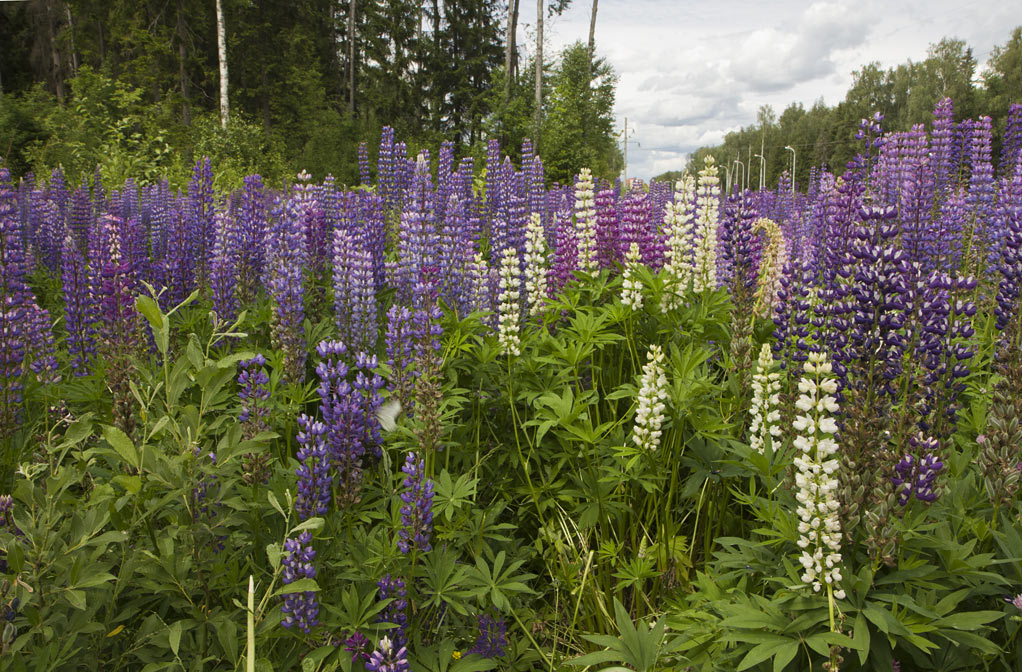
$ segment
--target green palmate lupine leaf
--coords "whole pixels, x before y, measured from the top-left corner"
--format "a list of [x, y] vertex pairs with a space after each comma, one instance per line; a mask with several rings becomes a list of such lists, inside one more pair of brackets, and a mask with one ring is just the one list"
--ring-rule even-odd
[[870, 644], [870, 632], [865, 618], [861, 612], [856, 615], [856, 619], [853, 628], [853, 647], [856, 651], [859, 659], [860, 665], [864, 664], [869, 654]]
[[792, 643], [791, 639], [778, 636], [774, 636], [768, 641], [756, 645], [744, 656], [741, 662], [736, 669], [739, 672], [748, 669], [772, 658], [780, 653]]
[[299, 592], [318, 592], [320, 589], [315, 579], [309, 578], [302, 578], [289, 584], [283, 586], [274, 594], [281, 595], [291, 594]]

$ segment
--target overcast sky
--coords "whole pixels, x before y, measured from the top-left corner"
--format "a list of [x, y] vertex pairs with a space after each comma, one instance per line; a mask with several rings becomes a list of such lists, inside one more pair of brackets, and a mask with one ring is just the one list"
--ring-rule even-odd
[[[789, 103], [800, 102], [807, 108], [820, 98], [829, 106], [839, 102], [850, 85], [852, 71], [873, 60], [886, 68], [911, 60], [924, 61], [928, 46], [944, 37], [962, 38], [972, 49], [982, 68], [993, 46], [1006, 44], [1014, 27], [1022, 24], [1022, 1], [1006, 0], [970, 3], [952, 0], [820, 0], [815, 2], [734, 0], [603, 0], [599, 2], [596, 30], [597, 55], [607, 58], [619, 77], [615, 112], [619, 131], [627, 116], [631, 138], [628, 154], [630, 175], [647, 179], [668, 170], [683, 169], [687, 153], [703, 145], [720, 143], [727, 132], [755, 123], [758, 107], [769, 103], [779, 115]], [[575, 0], [565, 15], [546, 20], [547, 50], [555, 52], [576, 40], [587, 41], [591, 1]], [[535, 2], [522, 0], [520, 12], [525, 46], [535, 39]]]

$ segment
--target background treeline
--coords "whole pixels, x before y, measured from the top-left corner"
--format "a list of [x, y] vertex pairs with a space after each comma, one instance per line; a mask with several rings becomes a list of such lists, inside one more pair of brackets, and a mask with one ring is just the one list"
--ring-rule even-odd
[[[614, 74], [593, 52], [593, 38], [544, 59], [540, 114], [536, 116], [535, 65], [520, 58], [519, 1], [473, 0], [393, 0], [384, 3], [352, 0], [220, 0], [226, 37], [230, 122], [221, 129], [217, 0], [32, 0], [0, 5], [0, 153], [16, 178], [32, 170], [39, 176], [59, 166], [71, 181], [92, 173], [96, 165], [115, 182], [127, 176], [152, 182], [165, 175], [178, 187], [186, 183], [196, 156], [212, 156], [220, 181], [239, 184], [244, 173], [258, 172], [268, 179], [282, 179], [304, 168], [318, 179], [330, 173], [341, 183], [353, 184], [358, 178], [357, 146], [361, 140], [376, 148], [382, 126], [393, 126], [413, 156], [416, 149], [453, 141], [458, 154], [484, 156], [488, 138], [498, 138], [513, 158], [525, 137], [533, 138], [548, 165], [547, 179], [564, 181], [584, 166], [612, 178], [621, 165], [613, 135]], [[563, 11], [571, 0], [542, 4], [548, 17]]]
[[[926, 59], [920, 62], [908, 62], [884, 71], [875, 61], [853, 73], [853, 83], [842, 102], [831, 108], [820, 101], [807, 110], [799, 103], [792, 103], [778, 116], [770, 106], [762, 106], [755, 124], [727, 134], [723, 144], [699, 149], [689, 157], [688, 170], [693, 173], [702, 166], [707, 155], [713, 155], [718, 164], [733, 170], [732, 181], [742, 179], [743, 170], [748, 170], [748, 185], [755, 188], [760, 182], [761, 160], [755, 156], [761, 152], [765, 161], [764, 182], [767, 187], [774, 186], [784, 170], [791, 170], [792, 152], [785, 147], [792, 147], [796, 154], [796, 181], [804, 190], [812, 166], [825, 165], [839, 174], [862, 145], [855, 137], [859, 120], [878, 112], [884, 114], [883, 126], [886, 131], [906, 131], [916, 124], [931, 124], [936, 103], [947, 96], [954, 100], [956, 121], [990, 115], [993, 123], [995, 154], [999, 149], [1010, 103], [1022, 100], [1022, 27], [1016, 27], [1006, 44], [994, 48], [985, 69], [981, 73], [972, 49], [962, 40], [945, 38], [930, 48]], [[665, 173], [660, 179], [671, 179], [681, 173]], [[740, 159], [745, 167], [735, 167], [735, 159]]]

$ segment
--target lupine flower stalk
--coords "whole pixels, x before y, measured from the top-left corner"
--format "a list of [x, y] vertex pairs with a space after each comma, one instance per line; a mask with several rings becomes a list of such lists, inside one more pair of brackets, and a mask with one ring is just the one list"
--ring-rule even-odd
[[763, 231], [766, 237], [766, 246], [761, 255], [758, 281], [755, 295], [754, 314], [759, 317], [768, 317], [773, 311], [776, 301], [778, 292], [781, 288], [781, 277], [788, 260], [787, 246], [780, 227], [772, 220], [760, 217], [753, 225], [753, 231]]
[[365, 663], [365, 669], [370, 672], [410, 672], [411, 668], [407, 658], [408, 654], [405, 646], [398, 646], [385, 636], [380, 641], [377, 649], [373, 651], [369, 658]]
[[415, 452], [409, 452], [401, 471], [406, 474], [403, 484], [405, 491], [400, 495], [403, 504], [401, 508], [402, 526], [399, 532], [398, 546], [402, 553], [408, 554], [414, 550], [427, 553], [432, 548], [430, 542], [433, 518], [432, 507], [434, 492], [433, 481], [425, 476], [425, 461], [417, 458]]
[[622, 283], [622, 294], [621, 299], [623, 304], [629, 307], [634, 311], [638, 311], [642, 309], [644, 299], [642, 291], [643, 285], [637, 276], [639, 268], [642, 262], [641, 257], [639, 243], [632, 242], [625, 256]]
[[597, 271], [596, 244], [596, 214], [593, 179], [590, 169], [583, 167], [578, 177], [575, 189], [575, 225], [578, 266], [580, 270], [589, 273]]
[[666, 276], [662, 308], [666, 311], [680, 307], [682, 294], [686, 291], [692, 279], [693, 265], [690, 257], [693, 246], [693, 218], [692, 207], [695, 197], [695, 179], [688, 175], [676, 183], [674, 200], [665, 205], [665, 226], [668, 244], [665, 253], [666, 261], [664, 269]]
[[377, 306], [371, 254], [345, 230], [339, 228], [334, 232], [333, 249], [333, 259], [334, 267], [333, 280], [336, 322], [341, 338], [355, 350], [371, 350], [375, 348], [377, 336]]
[[910, 444], [916, 453], [907, 453], [895, 467], [895, 476], [891, 478], [898, 492], [898, 501], [901, 506], [906, 506], [911, 498], [930, 504], [937, 499], [937, 494], [934, 490], [934, 481], [944, 465], [935, 454], [938, 447], [938, 439], [921, 435], [912, 438]]
[[[264, 368], [266, 361], [264, 355], [258, 354], [253, 357], [242, 361], [238, 364], [240, 371], [237, 380], [240, 389], [238, 394], [242, 409], [238, 419], [242, 426], [242, 435], [244, 439], [251, 439], [261, 432], [269, 430], [267, 418], [269, 411], [269, 377]], [[265, 482], [269, 477], [269, 452], [249, 453], [242, 457], [243, 480], [249, 484]]]
[[[313, 563], [316, 553], [312, 546], [310, 532], [304, 531], [297, 538], [285, 540], [282, 562], [283, 569], [282, 580], [285, 586], [304, 578], [315, 579], [316, 571]], [[318, 624], [319, 605], [317, 594], [314, 590], [285, 594], [282, 609], [284, 616], [281, 622], [282, 626], [289, 629], [296, 626], [307, 634]]]
[[391, 599], [378, 614], [377, 623], [392, 623], [396, 627], [390, 631], [391, 639], [399, 649], [407, 645], [407, 628], [408, 624], [407, 611], [408, 607], [407, 592], [403, 579], [386, 574], [377, 584], [379, 590], [378, 597], [380, 601]]
[[505, 655], [507, 645], [506, 624], [500, 615], [492, 616], [488, 614], [480, 614], [477, 619], [478, 633], [476, 641], [469, 653], [477, 654], [485, 658], [495, 659]]
[[780, 423], [780, 373], [775, 369], [770, 343], [763, 343], [752, 380], [753, 395], [750, 410], [752, 421], [750, 427], [750, 446], [759, 453], [765, 453], [767, 445], [772, 446], [783, 435]]
[[520, 352], [520, 338], [519, 333], [521, 313], [520, 286], [520, 265], [518, 255], [514, 247], [506, 247], [501, 259], [498, 313], [498, 343], [502, 353], [511, 356], [518, 356]]
[[650, 345], [647, 355], [647, 361], [643, 368], [637, 400], [637, 407], [631, 441], [641, 450], [653, 452], [657, 450], [660, 444], [662, 422], [665, 418], [666, 401], [668, 396], [668, 383], [664, 366], [664, 355], [660, 345]]
[[330, 456], [327, 449], [327, 426], [303, 413], [298, 417], [299, 431], [295, 439], [299, 445], [296, 455], [301, 465], [295, 470], [298, 478], [298, 492], [295, 503], [295, 507], [301, 521], [311, 517], [325, 515], [329, 509], [332, 481]]
[[[842, 579], [839, 565], [841, 561], [841, 527], [837, 513], [840, 505], [837, 499], [838, 481], [834, 475], [840, 464], [833, 456], [839, 450], [834, 436], [838, 430], [834, 415], [839, 411], [836, 399], [837, 384], [832, 375], [832, 366], [824, 353], [815, 352], [809, 354], [799, 386], [800, 395], [795, 405], [800, 412], [792, 426], [798, 434], [793, 443], [799, 452], [794, 461], [797, 470], [796, 479], [800, 538], [797, 543], [802, 552], [799, 560], [803, 568], [802, 581], [818, 592], [826, 584], [828, 594], [842, 600], [845, 595], [839, 584]], [[831, 626], [833, 630], [833, 609], [831, 605]]]
[[693, 260], [693, 288], [697, 293], [707, 289], [716, 289], [717, 283], [716, 271], [717, 261], [717, 232], [719, 221], [720, 180], [712, 156], [707, 156], [704, 167], [698, 174], [696, 197], [695, 223], [697, 234], [697, 240]]
[[529, 316], [538, 314], [547, 296], [547, 284], [548, 262], [545, 237], [540, 215], [534, 212], [530, 217], [526, 233], [525, 277], [526, 299]]

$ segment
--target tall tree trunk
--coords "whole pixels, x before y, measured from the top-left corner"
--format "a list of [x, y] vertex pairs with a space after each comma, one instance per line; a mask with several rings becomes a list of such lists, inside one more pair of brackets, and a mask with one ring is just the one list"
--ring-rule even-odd
[[595, 48], [595, 29], [597, 13], [598, 0], [593, 0], [592, 4], [590, 26], [588, 40], [588, 51], [587, 88], [591, 82]]
[[220, 114], [222, 127], [226, 128], [229, 121], [229, 87], [227, 53], [226, 49], [225, 26], [221, 0], [216, 0], [217, 36], [220, 83]]
[[48, 31], [49, 46], [50, 52], [50, 67], [56, 95], [58, 102], [63, 103], [65, 95], [65, 90], [60, 57], [57, 45], [57, 20], [53, 4], [47, 2], [46, 11], [46, 23]]
[[516, 38], [519, 0], [513, 0], [509, 3], [508, 12], [507, 32], [506, 36], [504, 69], [505, 73], [504, 102], [505, 111], [510, 101], [511, 85], [513, 78], [513, 70], [516, 46]]
[[178, 0], [177, 5], [177, 18], [176, 29], [178, 42], [179, 72], [180, 89], [182, 97], [182, 120], [185, 126], [190, 125], [190, 108], [189, 104], [190, 90], [186, 64], [187, 59], [186, 32], [184, 21], [184, 13], [183, 0]]
[[544, 31], [543, 33], [544, 20], [545, 0], [537, 0], [537, 39], [535, 65], [535, 101], [533, 141], [537, 152], [539, 148], [542, 107], [543, 50]]
[[356, 7], [356, 0], [350, 0], [348, 22], [348, 87], [349, 99], [348, 103], [349, 113], [354, 118], [355, 90], [355, 29]]

